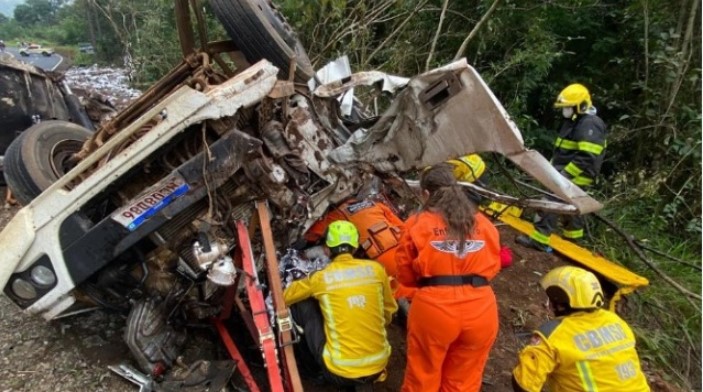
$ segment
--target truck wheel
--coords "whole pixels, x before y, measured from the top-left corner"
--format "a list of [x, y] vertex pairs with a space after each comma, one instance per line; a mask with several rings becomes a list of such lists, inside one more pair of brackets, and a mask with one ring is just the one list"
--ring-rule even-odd
[[34, 125], [23, 132], [10, 144], [5, 153], [4, 162], [4, 174], [7, 185], [21, 204], [26, 205], [72, 168], [70, 161], [71, 156], [80, 150], [85, 140], [92, 135], [90, 131], [80, 126], [66, 121], [52, 120]]
[[269, 0], [210, 0], [213, 12], [223, 25], [231, 38], [244, 54], [249, 62], [254, 63], [265, 58], [279, 68], [279, 78], [288, 79], [291, 58], [296, 58], [295, 81], [305, 83], [314, 76], [314, 72], [308, 56], [293, 30], [285, 19]]

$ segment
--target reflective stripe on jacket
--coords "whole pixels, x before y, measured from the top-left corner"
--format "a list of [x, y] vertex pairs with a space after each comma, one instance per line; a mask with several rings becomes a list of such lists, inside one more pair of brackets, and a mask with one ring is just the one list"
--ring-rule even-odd
[[522, 389], [529, 392], [540, 392], [544, 384], [549, 385], [549, 391], [556, 392], [597, 391], [602, 392], [645, 392], [650, 390], [640, 366], [639, 358], [635, 349], [635, 338], [629, 326], [616, 314], [606, 310], [599, 309], [592, 312], [579, 312], [547, 322], [536, 331], [531, 343], [519, 355], [519, 362], [513, 373], [515, 379]]
[[597, 115], [589, 114], [578, 115], [577, 120], [566, 120], [559, 131], [559, 135], [554, 144], [554, 151], [551, 161], [552, 165], [559, 171], [566, 174], [574, 184], [581, 186], [591, 185], [599, 173], [605, 155], [606, 139], [606, 125]]
[[373, 375], [380, 372], [385, 368], [392, 350], [387, 339], [385, 325], [389, 324], [397, 308], [397, 304], [393, 298], [388, 278], [383, 267], [375, 261], [355, 259], [350, 254], [340, 254], [328, 266], [306, 278], [293, 282], [284, 292], [284, 300], [288, 306], [313, 296], [319, 302], [324, 321], [324, 328], [326, 339], [323, 354], [324, 361], [329, 371], [339, 376], [352, 379]]

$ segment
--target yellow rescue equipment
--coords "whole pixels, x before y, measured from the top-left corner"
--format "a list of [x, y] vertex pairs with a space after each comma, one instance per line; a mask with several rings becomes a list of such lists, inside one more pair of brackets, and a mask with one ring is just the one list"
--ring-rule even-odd
[[[624, 267], [556, 235], [552, 234], [549, 241], [550, 246], [559, 253], [596, 273], [616, 285], [618, 289], [610, 300], [608, 306], [611, 311], [615, 311], [615, 305], [622, 297], [638, 289], [649, 285], [649, 280], [631, 271]], [[486, 207], [480, 208], [490, 216], [495, 216], [501, 221], [523, 233], [529, 235], [534, 229], [532, 224], [520, 218], [522, 212], [520, 208], [507, 206], [497, 202], [493, 202]]]

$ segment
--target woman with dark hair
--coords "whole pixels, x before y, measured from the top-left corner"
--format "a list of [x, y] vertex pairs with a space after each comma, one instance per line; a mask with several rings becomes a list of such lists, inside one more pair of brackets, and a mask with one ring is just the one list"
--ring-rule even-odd
[[424, 172], [420, 182], [424, 204], [422, 211], [412, 216], [406, 221], [396, 255], [398, 279], [401, 284], [419, 288], [413, 299], [408, 319], [407, 352], [407, 364], [402, 391], [480, 391], [486, 359], [498, 333], [498, 314], [496, 300], [489, 282], [500, 270], [500, 251], [499, 234], [488, 218], [477, 212], [475, 205], [457, 184], [450, 165], [440, 164]]

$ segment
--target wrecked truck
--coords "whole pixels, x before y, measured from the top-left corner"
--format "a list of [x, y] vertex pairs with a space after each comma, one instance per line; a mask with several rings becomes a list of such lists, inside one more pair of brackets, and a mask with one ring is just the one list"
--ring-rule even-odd
[[[406, 80], [376, 71], [325, 77], [310, 70], [300, 46], [279, 14], [267, 2], [254, 0], [229, 2], [213, 0], [211, 6], [230, 34], [230, 41], [196, 44], [191, 15], [202, 21], [202, 9], [177, 0], [176, 11], [184, 60], [121, 113], [93, 133], [68, 121], [43, 121], [27, 130], [11, 147], [16, 169], [5, 176], [23, 206], [0, 234], [3, 261], [0, 265], [0, 283], [6, 296], [27, 313], [49, 320], [101, 307], [127, 314], [124, 339], [143, 375], [128, 367], [115, 370], [139, 384], [167, 390], [168, 379], [162, 378], [176, 361], [192, 323], [212, 322], [233, 361], [209, 368], [194, 385], [224, 386], [236, 367], [251, 390], [259, 389], [230, 334], [232, 325], [225, 323], [236, 312], [244, 321], [239, 327], [248, 331], [263, 353], [270, 390], [301, 390], [292, 349], [294, 327], [282, 300], [277, 253], [295, 241], [328, 208], [355, 194], [362, 187], [366, 172], [376, 175], [403, 192], [403, 174], [467, 153], [497, 151], [567, 202], [517, 201], [571, 213], [588, 213], [601, 208], [598, 203], [556, 172], [542, 156], [525, 148], [519, 131], [478, 73], [464, 59]], [[378, 88], [393, 96], [388, 109], [377, 116], [353, 98], [351, 106], [343, 109], [344, 98], [363, 85]], [[245, 28], [267, 38], [274, 46], [255, 45], [237, 29]], [[267, 314], [263, 294], [272, 296], [273, 307]]]
[[[0, 123], [3, 127], [0, 137], [0, 172], [4, 172], [4, 159], [6, 150], [13, 140], [34, 124], [46, 120], [58, 120], [80, 124], [84, 128], [91, 132], [94, 126], [84, 107], [65, 82], [56, 75], [49, 74], [29, 64], [18, 61], [11, 54], [0, 54]], [[0, 175], [0, 181], [4, 181], [4, 177]]]

